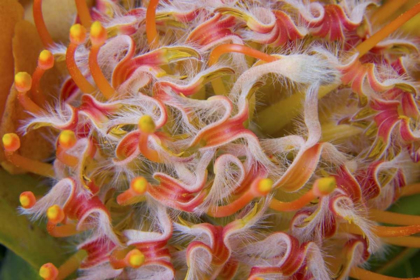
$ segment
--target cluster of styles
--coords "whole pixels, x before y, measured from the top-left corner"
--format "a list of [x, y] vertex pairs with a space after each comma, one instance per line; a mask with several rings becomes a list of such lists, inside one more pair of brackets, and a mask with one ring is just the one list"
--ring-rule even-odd
[[[29, 190], [20, 195], [21, 213], [36, 219], [46, 218], [48, 233], [57, 238], [67, 238], [70, 244], [77, 242], [77, 253], [63, 264], [47, 263], [40, 268], [40, 275], [46, 280], [63, 279], [78, 269], [79, 279], [318, 279], [387, 279], [362, 267], [372, 255], [383, 253], [387, 244], [420, 248], [420, 237], [409, 236], [420, 232], [420, 217], [384, 211], [401, 197], [418, 193], [420, 147], [418, 83], [418, 50], [415, 40], [395, 38], [391, 34], [420, 11], [420, 3], [393, 21], [388, 20], [388, 9], [368, 0], [317, 1], [295, 0], [265, 1], [218, 0], [170, 1], [143, 1], [143, 7], [111, 0], [97, 0], [92, 8], [83, 1], [76, 0], [78, 14], [70, 31], [70, 43], [66, 46], [52, 40], [43, 20], [40, 0], [34, 0], [34, 21], [45, 48], [41, 53], [34, 73], [19, 72], [15, 77], [16, 98], [30, 116], [18, 130], [2, 135], [6, 157], [10, 165], [49, 178], [53, 185], [43, 196], [37, 197]], [[52, 163], [35, 161], [19, 153], [22, 134], [41, 128], [49, 134], [46, 144], [53, 142], [56, 149]], [[55, 64], [66, 66], [67, 75], [56, 93], [43, 92], [39, 81]]]

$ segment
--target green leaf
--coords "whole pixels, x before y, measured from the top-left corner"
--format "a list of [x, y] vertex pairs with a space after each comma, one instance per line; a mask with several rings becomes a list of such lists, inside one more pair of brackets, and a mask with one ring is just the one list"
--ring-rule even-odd
[[58, 267], [66, 258], [66, 252], [60, 244], [60, 240], [52, 237], [46, 232], [45, 225], [37, 223], [33, 223], [25, 216], [19, 215], [17, 209], [19, 205], [19, 196], [21, 192], [30, 190], [36, 193], [45, 193], [46, 188], [37, 188], [40, 184], [38, 180], [28, 175], [12, 175], [1, 169], [0, 174], [0, 243], [7, 247], [20, 257], [27, 262], [36, 270], [45, 263], [50, 262], [54, 263]]
[[14, 253], [8, 249], [0, 271], [0, 279], [5, 280], [9, 280], [24, 279], [28, 280], [35, 279], [40, 279], [36, 270], [25, 261]]

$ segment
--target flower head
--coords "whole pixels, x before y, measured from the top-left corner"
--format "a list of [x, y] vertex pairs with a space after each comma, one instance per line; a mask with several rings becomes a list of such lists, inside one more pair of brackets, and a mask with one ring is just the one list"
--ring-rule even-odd
[[[43, 20], [42, 0], [35, 0], [33, 9], [35, 25], [44, 46], [33, 72], [17, 72], [13, 88], [15, 101], [28, 113], [19, 129], [5, 131], [2, 137], [6, 164], [50, 179], [55, 182], [45, 196], [37, 197], [29, 190], [20, 195], [21, 212], [35, 219], [46, 217], [48, 233], [57, 238], [66, 237], [77, 243], [79, 252], [63, 264], [46, 263], [39, 272], [44, 279], [63, 279], [78, 268], [81, 279], [343, 279], [350, 276], [357, 279], [380, 279], [380, 275], [361, 268], [387, 244], [414, 247], [420, 246], [419, 237], [411, 236], [420, 232], [420, 218], [385, 211], [400, 197], [420, 192], [418, 173], [412, 173], [418, 166], [420, 147], [418, 83], [418, 38], [399, 38], [391, 34], [420, 12], [420, 3], [392, 21], [386, 6], [380, 7], [376, 1], [309, 1], [303, 0], [271, 1], [149, 1], [138, 7], [135, 1], [98, 0], [91, 8], [83, 0], [75, 0], [78, 15], [70, 28], [68, 45], [55, 42]], [[40, 129], [48, 131], [48, 141], [53, 144], [53, 162], [46, 163], [20, 152], [28, 143], [20, 140]], [[42, 85], [43, 77], [56, 68], [62, 69], [62, 87], [47, 96]]]

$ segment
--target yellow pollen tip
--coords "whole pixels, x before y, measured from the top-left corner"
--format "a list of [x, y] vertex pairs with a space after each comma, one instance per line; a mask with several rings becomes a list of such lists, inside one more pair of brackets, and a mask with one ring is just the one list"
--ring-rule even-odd
[[135, 177], [131, 182], [130, 186], [132, 190], [138, 194], [144, 194], [146, 191], [148, 182], [147, 181], [144, 177]]
[[29, 91], [32, 85], [32, 78], [28, 73], [24, 72], [20, 72], [15, 75], [15, 86], [18, 92], [25, 92]]
[[36, 202], [36, 199], [34, 195], [31, 191], [27, 191], [22, 193], [21, 192], [19, 199], [20, 203], [23, 208], [28, 209], [34, 206]]
[[267, 178], [266, 178], [259, 181], [258, 184], [257, 188], [259, 192], [263, 195], [264, 195], [268, 194], [271, 190], [273, 186], [273, 181], [271, 179]]
[[139, 250], [137, 249], [133, 249], [135, 250], [130, 251], [127, 256], [128, 258], [128, 262], [131, 267], [136, 268], [140, 267], [144, 262], [145, 261], [145, 257], [143, 253]]
[[43, 69], [45, 70], [50, 69], [54, 66], [54, 58], [53, 54], [49, 51], [47, 50], [43, 50], [40, 54], [38, 60], [38, 66]]
[[47, 217], [49, 221], [55, 224], [59, 223], [64, 220], [65, 215], [62, 209], [58, 205], [54, 205], [50, 207], [49, 207], [47, 211]]
[[72, 147], [76, 144], [77, 140], [77, 139], [74, 132], [70, 130], [65, 130], [60, 133], [58, 140], [60, 146], [66, 149], [68, 149]]
[[48, 280], [54, 280], [57, 278], [58, 274], [58, 269], [51, 263], [47, 263], [40, 267], [39, 274], [43, 279]]
[[20, 138], [14, 133], [6, 133], [8, 134], [4, 134], [2, 138], [2, 142], [5, 150], [9, 152], [14, 152], [20, 148]]
[[147, 115], [145, 115], [141, 117], [138, 123], [139, 128], [141, 131], [142, 132], [150, 134], [155, 132], [156, 126], [154, 121], [151, 116]]
[[106, 30], [99, 21], [95, 21], [92, 25], [90, 31], [90, 38], [92, 42], [93, 45], [102, 45], [105, 41], [107, 38], [107, 34]]
[[73, 43], [78, 45], [83, 43], [86, 39], [86, 32], [87, 34], [86, 28], [79, 24], [74, 24], [70, 29], [70, 41]]
[[316, 195], [319, 196], [323, 196], [328, 195], [334, 191], [336, 187], [336, 181], [334, 177], [327, 177], [325, 178], [321, 178], [317, 180], [316, 181], [313, 188]]

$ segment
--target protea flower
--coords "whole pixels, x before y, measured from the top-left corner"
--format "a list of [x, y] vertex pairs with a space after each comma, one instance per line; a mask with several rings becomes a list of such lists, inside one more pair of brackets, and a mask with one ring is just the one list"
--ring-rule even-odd
[[395, 279], [370, 271], [367, 267], [370, 257], [384, 256], [389, 245], [420, 248], [420, 217], [385, 211], [402, 197], [419, 193], [420, 130], [418, 34], [404, 35], [395, 31], [420, 12], [420, 3], [394, 19], [391, 12], [403, 6], [405, 1], [390, 1], [382, 6], [376, 0], [311, 1], [307, 0], [253, 1], [196, 0], [138, 1], [97, 0], [89, 5], [83, 0], [77, 0], [68, 42], [53, 40], [44, 21], [41, 0], [33, 0], [33, 16], [36, 28], [43, 45], [35, 69], [17, 69], [12, 90], [8, 96], [1, 128], [4, 151], [2, 166], [11, 173], [30, 173], [44, 177], [51, 187], [39, 197], [30, 188], [19, 196], [20, 212], [34, 220], [47, 220], [42, 226], [53, 237], [64, 240], [62, 247], [77, 252], [62, 264], [53, 259], [39, 268], [39, 275], [46, 280], [64, 279], [77, 270], [79, 279], [346, 279]]

